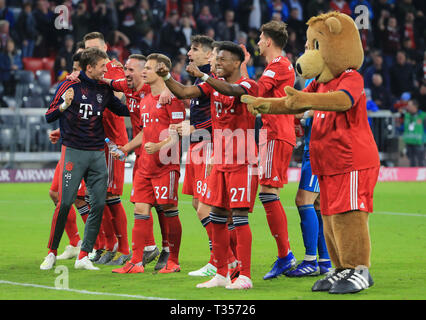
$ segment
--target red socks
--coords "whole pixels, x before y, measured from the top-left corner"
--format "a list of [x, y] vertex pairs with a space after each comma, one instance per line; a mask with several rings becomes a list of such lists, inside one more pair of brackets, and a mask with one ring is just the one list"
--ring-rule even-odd
[[127, 219], [125, 211], [121, 202], [120, 198], [116, 198], [114, 199], [110, 199], [105, 202], [110, 211], [112, 219], [112, 223], [114, 230], [115, 235], [118, 240], [118, 246], [117, 251], [122, 253], [126, 255], [130, 253], [129, 248], [127, 229]]
[[114, 228], [112, 221], [112, 217], [111, 212], [109, 208], [109, 206], [105, 205], [103, 213], [102, 224], [105, 236], [105, 242], [106, 250], [111, 251], [113, 251], [115, 244], [117, 240], [116, 239]]
[[169, 210], [164, 212], [164, 221], [166, 225], [167, 235], [168, 244], [170, 249], [169, 261], [171, 261], [178, 265], [179, 265], [179, 255], [182, 233], [182, 226], [178, 215], [179, 211], [177, 210]]
[[153, 220], [151, 215], [147, 215], [135, 214], [135, 221], [134, 226], [132, 230], [132, 250], [133, 250], [131, 262], [136, 264], [137, 263], [142, 262], [143, 257], [143, 253], [146, 242], [146, 240], [153, 231]]
[[215, 260], [215, 264], [217, 268], [217, 274], [226, 277], [228, 272], [228, 258], [229, 238], [229, 234], [227, 224], [227, 217], [212, 213], [210, 213], [210, 216], [212, 228], [212, 233], [213, 249]]
[[288, 236], [288, 231], [287, 220], [285, 212], [283, 207], [277, 195], [268, 193], [260, 193], [259, 197], [263, 205], [266, 212], [266, 216], [271, 233], [275, 240], [277, 245], [278, 251], [278, 257], [281, 258], [285, 257], [289, 253], [290, 247]]
[[236, 245], [237, 256], [239, 261], [240, 267], [240, 274], [251, 278], [251, 259], [252, 239], [252, 235], [250, 227], [248, 221], [248, 216], [233, 216], [233, 220], [235, 227], [237, 246]]
[[160, 227], [162, 238], [162, 248], [166, 248], [169, 247], [168, 238], [168, 233], [167, 226], [165, 220], [164, 211], [160, 208], [162, 207], [155, 207], [157, 212]]

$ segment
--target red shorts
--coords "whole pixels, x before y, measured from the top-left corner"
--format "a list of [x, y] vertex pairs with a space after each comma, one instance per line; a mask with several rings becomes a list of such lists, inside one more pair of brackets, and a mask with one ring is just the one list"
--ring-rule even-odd
[[269, 140], [267, 143], [260, 146], [259, 180], [260, 185], [273, 187], [277, 188], [281, 188], [288, 183], [288, 176], [287, 174], [294, 147], [290, 144], [281, 140]]
[[108, 172], [108, 185], [107, 192], [116, 195], [122, 195], [123, 191], [125, 171], [125, 161], [121, 161], [113, 158], [111, 154], [109, 153], [108, 148], [105, 148], [107, 168]]
[[379, 171], [379, 167], [365, 169], [331, 176], [319, 175], [318, 177], [320, 188], [320, 199], [321, 213], [324, 215], [332, 215], [356, 210], [368, 212], [373, 212], [373, 194], [376, 183], [378, 179]]
[[140, 155], [138, 154], [135, 159], [132, 173], [132, 181], [134, 181], [136, 173], [139, 167], [139, 159]]
[[227, 172], [219, 171], [214, 165], [212, 171], [207, 180], [207, 185], [206, 192], [202, 198], [202, 202], [208, 205], [223, 208], [229, 211], [232, 209], [243, 208], [249, 208], [249, 212], [253, 211], [254, 204], [256, 197], [258, 185], [258, 176], [254, 173], [258, 170], [249, 164], [236, 171]]
[[[59, 161], [55, 169], [54, 176], [50, 189], [51, 190], [55, 192], [59, 192], [59, 178], [61, 173], [60, 170], [60, 161]], [[84, 197], [86, 194], [86, 188], [84, 180], [81, 180], [81, 181], [77, 194], [78, 197]]]
[[185, 175], [182, 190], [183, 194], [191, 195], [197, 199], [201, 198], [201, 194], [203, 189], [203, 186], [207, 177], [207, 168], [206, 164], [208, 159], [212, 156], [212, 143], [206, 142], [195, 143], [191, 144], [187, 154], [187, 158], [185, 168]]
[[153, 205], [157, 204], [161, 205], [170, 204], [177, 207], [178, 202], [179, 172], [177, 171], [170, 171], [159, 177], [152, 178], [146, 177], [137, 172], [135, 175], [135, 179], [133, 182], [133, 188], [132, 188], [130, 201], [134, 203], [147, 203]]

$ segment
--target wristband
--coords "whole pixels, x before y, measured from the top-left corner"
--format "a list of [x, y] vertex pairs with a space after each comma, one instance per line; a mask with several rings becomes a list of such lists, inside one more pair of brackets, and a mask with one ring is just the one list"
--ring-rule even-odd
[[208, 80], [209, 76], [208, 74], [204, 73], [202, 77], [201, 78], [202, 81], [206, 82]]
[[164, 81], [166, 81], [171, 78], [171, 74], [169, 72], [166, 76], [162, 77]]
[[65, 111], [68, 107], [65, 102], [65, 100], [59, 107], [59, 108], [61, 112]]

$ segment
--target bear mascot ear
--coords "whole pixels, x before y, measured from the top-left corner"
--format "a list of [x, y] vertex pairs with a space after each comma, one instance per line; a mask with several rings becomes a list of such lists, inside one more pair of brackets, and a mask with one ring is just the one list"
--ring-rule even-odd
[[336, 35], [340, 33], [342, 29], [342, 26], [339, 20], [335, 17], [330, 17], [324, 21], [325, 25], [328, 26], [329, 29], [332, 34], [336, 34]]

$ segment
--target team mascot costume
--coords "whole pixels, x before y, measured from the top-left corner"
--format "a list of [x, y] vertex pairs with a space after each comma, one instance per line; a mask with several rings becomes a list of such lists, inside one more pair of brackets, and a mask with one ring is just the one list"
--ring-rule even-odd
[[331, 12], [310, 18], [307, 24], [307, 50], [296, 62], [296, 72], [305, 79], [315, 78], [302, 92], [290, 87], [284, 88], [287, 96], [282, 98], [258, 98], [246, 95], [240, 100], [248, 104], [249, 111], [255, 115], [259, 113], [278, 114], [296, 114], [314, 109], [310, 146], [312, 171], [319, 177], [321, 210], [324, 223], [324, 233], [331, 260], [334, 267], [324, 278], [315, 282], [311, 291], [323, 291], [340, 294], [358, 292], [373, 286], [373, 280], [369, 272], [371, 247], [368, 223], [369, 213], [373, 212], [373, 191], [378, 178], [380, 163], [377, 147], [368, 122], [363, 78], [356, 70], [361, 67], [364, 56], [358, 29], [353, 19], [347, 15], [336, 12]]

